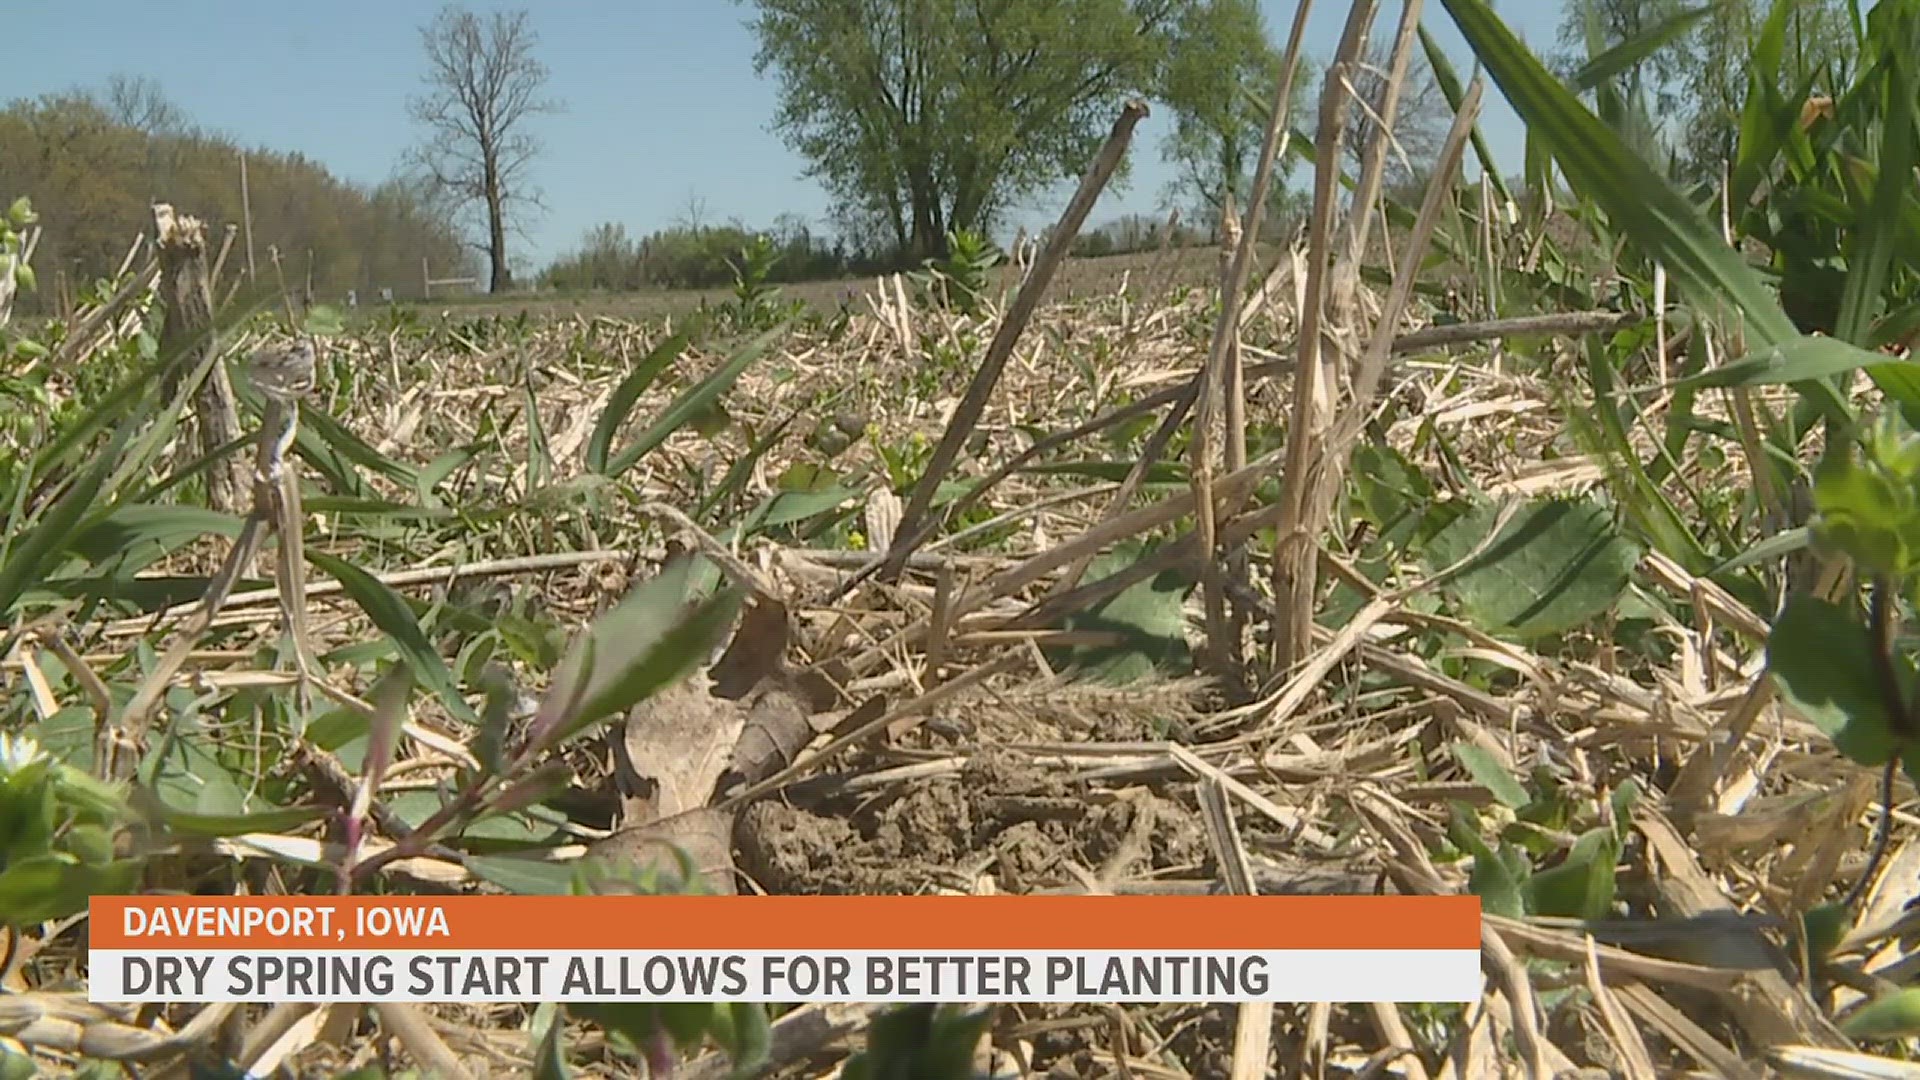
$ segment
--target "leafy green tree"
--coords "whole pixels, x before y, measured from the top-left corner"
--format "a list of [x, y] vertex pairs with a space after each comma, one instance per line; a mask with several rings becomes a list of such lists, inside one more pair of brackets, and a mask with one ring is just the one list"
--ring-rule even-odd
[[1196, 0], [752, 0], [758, 47], [756, 67], [777, 79], [779, 102], [774, 125], [840, 204], [844, 218], [882, 221], [899, 248], [914, 259], [943, 255], [948, 232], [985, 230], [1010, 206], [1084, 170], [1126, 97], [1151, 92], [1179, 18]]
[[[1256, 0], [1211, 0], [1181, 11], [1166, 61], [1160, 94], [1172, 112], [1173, 128], [1163, 141], [1162, 154], [1177, 170], [1169, 195], [1179, 204], [1203, 212], [1206, 225], [1215, 225], [1226, 199], [1244, 211], [1283, 63], [1281, 54], [1270, 39]], [[1296, 67], [1292, 116], [1301, 116], [1300, 90], [1313, 84], [1310, 63], [1303, 57]], [[1270, 193], [1270, 206], [1285, 199], [1285, 172], [1292, 163], [1290, 156], [1276, 162], [1278, 173]]]

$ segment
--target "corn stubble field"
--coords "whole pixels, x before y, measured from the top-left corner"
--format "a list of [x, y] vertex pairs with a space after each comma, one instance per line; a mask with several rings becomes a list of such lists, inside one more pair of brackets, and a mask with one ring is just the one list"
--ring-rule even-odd
[[[1912, 1076], [1909, 901], [1920, 891], [1920, 851], [1902, 827], [1911, 671], [1898, 621], [1913, 596], [1920, 466], [1901, 414], [1920, 405], [1903, 347], [1915, 275], [1912, 231], [1916, 4], [1882, 0], [1857, 84], [1812, 125], [1790, 94], [1758, 92], [1725, 205], [1826, 196], [1831, 251], [1848, 257], [1831, 322], [1807, 337], [1733, 240], [1774, 250], [1748, 214], [1716, 215], [1663, 182], [1473, 0], [1446, 4], [1495, 81], [1445, 80], [1459, 116], [1422, 204], [1389, 204], [1363, 163], [1350, 216], [1328, 163], [1300, 245], [1154, 257], [1006, 273], [965, 251], [927, 275], [862, 283], [852, 304], [800, 303], [753, 282], [692, 312], [638, 319], [499, 306], [332, 317], [201, 309], [215, 256], [199, 223], [162, 213], [126, 270], [63, 325], [13, 325], [6, 441], [5, 712], [0, 718], [0, 1075], [298, 1075], [1265, 1076]], [[706, 890], [793, 893], [1466, 892], [1483, 897], [1485, 997], [1469, 1007], [1014, 1007], [933, 1015], [852, 1007], [91, 1006], [83, 993], [85, 895], [138, 888], [219, 893]], [[1459, 178], [1481, 93], [1505, 92], [1577, 193], [1546, 200]], [[1338, 103], [1313, 120], [1318, 162], [1337, 163]], [[1131, 131], [1129, 114], [1081, 191], [1095, 196]], [[18, 207], [0, 250], [25, 250], [33, 224]], [[1443, 275], [1461, 315], [1437, 319]], [[1871, 144], [1897, 182], [1875, 183]], [[318, 343], [310, 383], [297, 342]]]

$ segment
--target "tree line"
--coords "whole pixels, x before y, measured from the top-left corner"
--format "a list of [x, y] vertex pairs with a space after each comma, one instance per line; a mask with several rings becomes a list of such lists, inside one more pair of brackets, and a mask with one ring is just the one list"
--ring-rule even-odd
[[[390, 287], [398, 297], [417, 296], [422, 288], [422, 257], [431, 260], [436, 276], [470, 271], [470, 253], [444, 202], [425, 184], [400, 178], [370, 188], [346, 182], [300, 154], [247, 148], [225, 137], [195, 129], [149, 79], [117, 78], [102, 87], [15, 101], [0, 110], [0, 193], [30, 196], [43, 230], [34, 258], [42, 287], [20, 301], [44, 312], [117, 269], [136, 236], [152, 230], [152, 202], [169, 201], [220, 228], [242, 224], [245, 210], [251, 211], [255, 269], [262, 282], [303, 291], [310, 280], [315, 294], [338, 298], [350, 290], [369, 298]], [[229, 278], [247, 268], [245, 237], [237, 236], [225, 270]], [[240, 159], [245, 155], [247, 196], [243, 207]]]
[[[755, 69], [777, 89], [771, 125], [833, 199], [829, 233], [787, 221], [766, 230], [778, 255], [774, 281], [915, 265], [942, 254], [954, 233], [988, 233], [1084, 169], [1125, 100], [1144, 97], [1172, 120], [1159, 150], [1174, 174], [1162, 200], [1202, 236], [1216, 236], [1224, 207], [1243, 205], [1283, 68], [1281, 49], [1256, 0], [736, 0], [756, 41]], [[421, 93], [407, 104], [421, 137], [394, 180], [369, 190], [342, 182], [300, 155], [252, 151], [247, 157], [256, 243], [280, 251], [293, 276], [333, 293], [389, 287], [410, 294], [423, 256], [452, 275], [483, 253], [492, 292], [513, 288], [511, 247], [543, 204], [528, 175], [541, 150], [538, 121], [565, 106], [544, 96], [549, 73], [528, 11], [477, 14], [449, 5], [419, 29], [425, 61]], [[190, 127], [150, 81], [119, 79], [102, 89], [15, 102], [0, 113], [0, 192], [31, 195], [46, 227], [37, 265], [88, 276], [110, 269], [160, 194], [220, 223], [240, 220], [239, 146]], [[1735, 143], [1748, 84], [1741, 62], [1776, 0], [1567, 0], [1555, 60], [1570, 81], [1615, 46], [1658, 40], [1586, 87], [1598, 110], [1676, 177], [1711, 184]], [[732, 261], [758, 230], [686, 223], [633, 239], [620, 224], [599, 225], [541, 275], [544, 284], [567, 288], [705, 287], [730, 281]], [[1451, 117], [1427, 59], [1416, 50], [1395, 123], [1387, 184], [1417, 184]], [[1852, 17], [1847, 0], [1802, 0], [1792, 5], [1785, 41], [1799, 71], [1827, 71], [1838, 85], [1851, 61]], [[1349, 82], [1365, 107], [1348, 110], [1347, 154], [1364, 146], [1384, 83], [1386, 42], [1375, 40]], [[1306, 56], [1294, 67], [1293, 126], [1310, 133], [1321, 76]], [[1288, 158], [1266, 209], [1267, 229], [1284, 236], [1300, 209]], [[1082, 250], [1118, 248], [1117, 233]]]

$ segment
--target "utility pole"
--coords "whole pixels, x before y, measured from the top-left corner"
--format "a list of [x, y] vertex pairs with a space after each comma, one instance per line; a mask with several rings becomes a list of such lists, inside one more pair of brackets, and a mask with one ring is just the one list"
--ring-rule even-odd
[[243, 219], [246, 245], [248, 279], [250, 283], [257, 281], [254, 241], [250, 204], [250, 192], [248, 180], [247, 157], [246, 151], [243, 149], [239, 151], [240, 182], [242, 199]]

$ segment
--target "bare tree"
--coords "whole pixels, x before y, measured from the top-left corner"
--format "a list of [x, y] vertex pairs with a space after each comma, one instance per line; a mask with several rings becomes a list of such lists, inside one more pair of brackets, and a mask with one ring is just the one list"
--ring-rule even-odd
[[[1416, 49], [1409, 59], [1405, 82], [1401, 89], [1386, 160], [1385, 179], [1390, 184], [1400, 184], [1429, 167], [1443, 143], [1453, 118], [1451, 109], [1423, 53]], [[1342, 144], [1343, 152], [1356, 163], [1378, 123], [1386, 92], [1386, 74], [1391, 66], [1391, 40], [1370, 40], [1351, 81], [1357, 102], [1349, 106]]]
[[114, 121], [148, 135], [179, 134], [188, 126], [184, 112], [167, 98], [159, 82], [152, 77], [141, 75], [114, 74], [109, 76], [100, 95], [101, 105]]
[[410, 115], [427, 130], [416, 157], [434, 183], [463, 208], [477, 207], [484, 213], [492, 292], [502, 292], [511, 286], [506, 233], [514, 227], [517, 206], [537, 207], [540, 199], [525, 174], [541, 143], [525, 129], [532, 116], [560, 111], [560, 104], [539, 97], [549, 70], [532, 55], [538, 41], [526, 11], [496, 12], [485, 18], [449, 5], [420, 30], [429, 66], [424, 79], [430, 92], [410, 102]]

